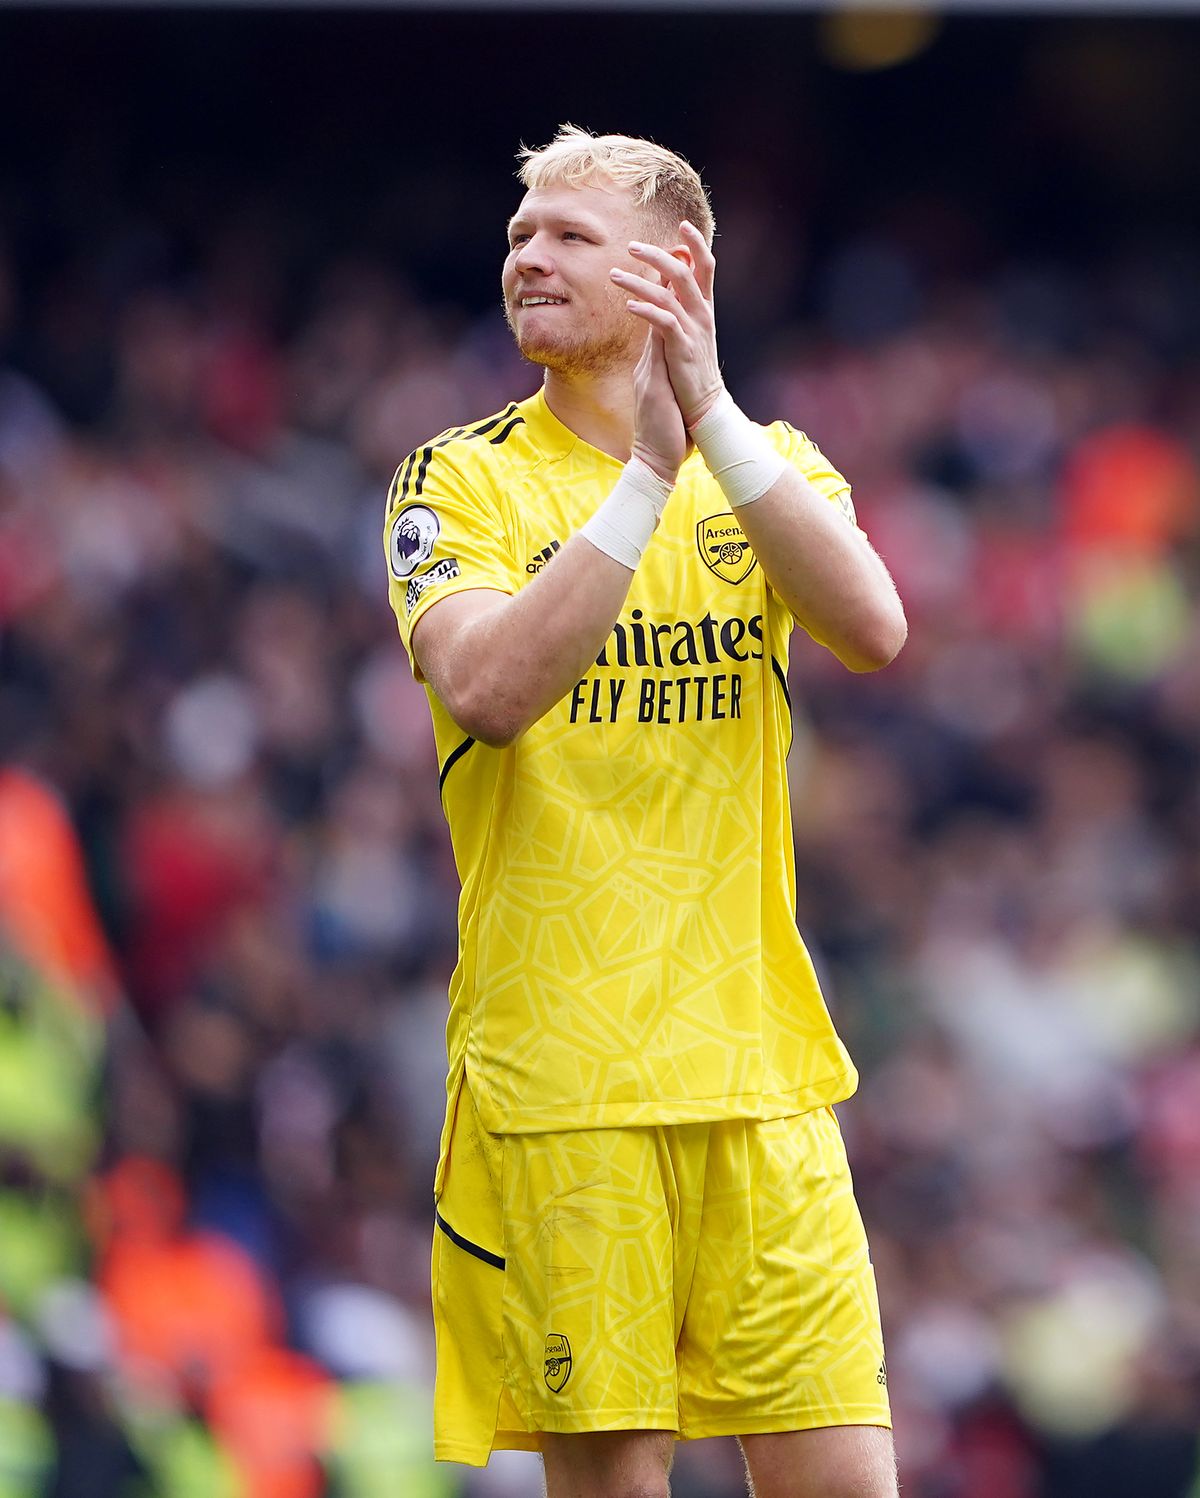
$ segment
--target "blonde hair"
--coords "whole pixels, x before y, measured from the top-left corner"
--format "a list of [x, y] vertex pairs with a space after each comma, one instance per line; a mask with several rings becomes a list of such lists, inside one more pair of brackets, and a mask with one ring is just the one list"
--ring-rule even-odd
[[521, 146], [517, 176], [527, 190], [560, 184], [583, 185], [599, 175], [630, 191], [637, 203], [646, 209], [663, 240], [676, 238], [680, 221], [686, 218], [712, 243], [715, 226], [707, 191], [695, 169], [680, 156], [649, 140], [617, 134], [596, 135], [571, 124], [562, 124], [552, 142], [538, 149]]

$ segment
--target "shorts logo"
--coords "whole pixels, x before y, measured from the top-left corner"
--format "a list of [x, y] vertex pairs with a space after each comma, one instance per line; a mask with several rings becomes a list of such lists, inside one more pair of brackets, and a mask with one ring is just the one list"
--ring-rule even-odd
[[412, 579], [408, 584], [405, 600], [407, 612], [411, 612], [419, 598], [427, 589], [459, 576], [460, 568], [456, 558], [444, 558], [423, 574]]
[[435, 513], [424, 505], [410, 505], [397, 514], [390, 530], [388, 551], [391, 570], [396, 579], [406, 579], [431, 557], [435, 543], [440, 532], [440, 523]]
[[887, 1387], [886, 1359], [881, 1361], [877, 1375], [877, 1383], [882, 1386]]
[[701, 558], [710, 571], [723, 580], [732, 584], [738, 584], [747, 577], [756, 565], [756, 559], [743, 530], [730, 513], [723, 513], [704, 518], [697, 526], [697, 542]]
[[547, 1336], [545, 1346], [545, 1382], [552, 1392], [559, 1393], [564, 1388], [570, 1376], [572, 1365], [572, 1355], [569, 1341], [564, 1335], [551, 1333]]

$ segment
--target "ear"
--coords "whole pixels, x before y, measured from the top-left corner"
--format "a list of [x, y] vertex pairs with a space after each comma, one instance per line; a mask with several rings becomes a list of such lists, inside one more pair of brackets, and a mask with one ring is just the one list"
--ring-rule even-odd
[[[663, 246], [671, 256], [680, 260], [695, 273], [696, 267], [694, 257], [688, 246], [682, 243], [671, 246]], [[658, 283], [662, 284], [662, 276], [656, 270], [653, 274]], [[642, 274], [647, 274], [646, 270], [642, 270]]]

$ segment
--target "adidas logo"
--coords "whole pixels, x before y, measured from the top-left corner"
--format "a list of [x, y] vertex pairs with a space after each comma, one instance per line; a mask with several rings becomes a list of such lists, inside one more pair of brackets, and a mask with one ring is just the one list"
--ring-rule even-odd
[[558, 540], [552, 540], [549, 544], [536, 554], [526, 566], [527, 573], [534, 574], [540, 572], [553, 556], [561, 548]]

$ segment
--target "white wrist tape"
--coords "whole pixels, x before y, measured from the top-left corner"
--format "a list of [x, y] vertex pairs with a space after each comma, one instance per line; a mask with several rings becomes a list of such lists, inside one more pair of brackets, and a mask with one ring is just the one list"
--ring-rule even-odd
[[595, 513], [580, 529], [580, 533], [594, 546], [631, 570], [635, 570], [660, 518], [674, 486], [634, 455], [626, 464], [614, 488]]
[[787, 460], [775, 450], [765, 436], [736, 405], [726, 390], [712, 407], [691, 429], [691, 435], [708, 468], [720, 486], [731, 507], [742, 506], [760, 498], [771, 488], [787, 467]]

